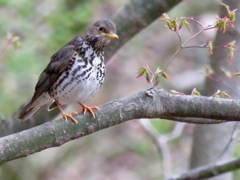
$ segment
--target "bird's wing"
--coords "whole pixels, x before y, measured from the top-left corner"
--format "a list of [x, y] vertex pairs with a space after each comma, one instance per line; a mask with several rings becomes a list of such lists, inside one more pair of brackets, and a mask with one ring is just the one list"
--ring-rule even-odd
[[46, 68], [39, 77], [38, 83], [36, 84], [35, 88], [35, 92], [33, 96], [31, 101], [33, 102], [34, 101], [41, 95], [49, 90], [53, 84], [64, 71], [68, 66], [69, 62], [70, 59], [77, 54], [77, 52], [75, 46], [70, 44], [68, 44], [62, 48], [51, 57], [51, 61], [50, 62]]

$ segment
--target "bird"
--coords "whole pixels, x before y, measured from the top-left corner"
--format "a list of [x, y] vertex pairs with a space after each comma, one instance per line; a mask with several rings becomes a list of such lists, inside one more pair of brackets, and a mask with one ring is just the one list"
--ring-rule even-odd
[[28, 119], [42, 106], [46, 104], [51, 103], [48, 108], [48, 112], [57, 107], [65, 120], [66, 122], [69, 118], [72, 122], [77, 123], [77, 121], [73, 116], [77, 112], [73, 112], [69, 114], [65, 113], [61, 106], [61, 105], [68, 104], [77, 103], [81, 106], [84, 116], [87, 111], [95, 118], [95, 114], [92, 110], [99, 110], [97, 106], [90, 107], [82, 103], [90, 97], [95, 95], [99, 90], [103, 82], [105, 77], [104, 48], [109, 44], [110, 40], [119, 38], [116, 32], [116, 26], [110, 19], [103, 19], [97, 21], [84, 32], [71, 40], [54, 54], [51, 57], [48, 65], [40, 75], [37, 83], [35, 87], [35, 91], [30, 101], [27, 105], [20, 109], [17, 115], [18, 119], [24, 121]]

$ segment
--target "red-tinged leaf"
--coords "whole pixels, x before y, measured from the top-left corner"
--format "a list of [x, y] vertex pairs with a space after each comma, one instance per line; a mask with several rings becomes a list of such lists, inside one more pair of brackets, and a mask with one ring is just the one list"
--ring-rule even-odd
[[16, 41], [12, 44], [14, 44], [14, 48], [17, 49], [23, 48], [22, 47], [22, 45], [20, 41]]
[[163, 71], [158, 68], [160, 67], [158, 67], [155, 72], [154, 74], [158, 74]]
[[7, 32], [6, 39], [8, 40], [12, 38], [13, 36], [11, 33]]
[[189, 32], [192, 32], [190, 25], [190, 24], [187, 19], [186, 17], [183, 17], [181, 22], [179, 26], [179, 30], [184, 26], [186, 26]]
[[167, 26], [171, 31], [173, 26], [173, 25], [171, 21], [167, 20], [166, 19]]
[[215, 27], [217, 27], [220, 29], [218, 30], [224, 33], [226, 32], [226, 28], [232, 27], [233, 29], [234, 27], [234, 22], [236, 18], [236, 14], [235, 14], [237, 10], [237, 9], [231, 11], [229, 8], [229, 6], [223, 3], [220, 5], [224, 6], [227, 12], [227, 16], [226, 16], [222, 18], [218, 18], [218, 22], [217, 20]]
[[161, 21], [170, 20], [170, 17], [165, 13], [163, 13], [161, 18], [159, 20]]
[[144, 65], [142, 68], [141, 66], [138, 70], [138, 73], [137, 78], [138, 78], [144, 75], [146, 71], [146, 67]]
[[162, 71], [158, 68], [157, 68], [154, 74], [153, 80], [154, 86], [157, 86], [159, 84], [160, 80], [160, 75]]
[[190, 26], [190, 24], [186, 19], [185, 24], [185, 25], [189, 31], [190, 32], [192, 32], [192, 30]]
[[215, 73], [214, 72], [214, 71], [211, 66], [208, 65], [207, 67], [206, 65], [207, 71], [208, 76], [210, 73], [210, 75]]
[[147, 72], [151, 74], [152, 76], [152, 71], [150, 67], [147, 65], [146, 66]]
[[227, 77], [230, 79], [232, 78], [232, 73], [224, 68], [220, 68], [221, 70], [225, 75]]
[[233, 10], [230, 17], [229, 18], [230, 20], [234, 22], [236, 19], [236, 13], [234, 13], [238, 10], [236, 9], [234, 10]]
[[227, 16], [230, 21], [235, 21], [235, 12], [238, 10], [236, 9], [235, 9], [231, 11], [228, 5], [227, 5], [223, 3], [220, 4], [224, 7], [225, 7], [225, 8], [227, 12]]
[[236, 72], [232, 74], [235, 76], [240, 76], [240, 72]]
[[14, 36], [10, 33], [7, 33], [6, 37], [7, 41], [7, 46], [13, 44], [15, 48], [20, 48], [21, 46], [21, 44], [19, 40], [20, 40], [20, 37], [18, 36]]
[[163, 72], [161, 73], [162, 77], [163, 77], [167, 79], [170, 79], [170, 76], [165, 72]]
[[161, 19], [160, 17], [160, 21], [165, 21], [167, 25], [167, 27], [171, 30], [173, 30], [174, 25], [173, 24], [173, 20], [165, 13], [163, 13]]
[[211, 77], [214, 73], [214, 70], [210, 67], [212, 66], [207, 65], [205, 69], [203, 70], [198, 71], [207, 77]]
[[161, 19], [160, 17], [160, 21], [165, 21], [167, 25], [168, 28], [172, 31], [178, 31], [179, 29], [177, 21], [177, 18], [172, 19], [165, 13], [163, 13]]
[[18, 36], [14, 36], [10, 39], [8, 40], [12, 42], [10, 43], [18, 41], [20, 38]]
[[212, 96], [213, 97], [215, 97], [219, 95], [220, 91], [221, 90], [217, 90]]
[[222, 2], [221, 1], [221, 6], [222, 4], [223, 8], [224, 6], [228, 13], [230, 10], [229, 11], [229, 6]]
[[[154, 76], [154, 86], [158, 86], [158, 85], [160, 82], [160, 77], [159, 76], [155, 78]], [[156, 76], [156, 75], [155, 74], [155, 76]]]
[[183, 92], [179, 92], [175, 90], [170, 90], [171, 95], [172, 94], [183, 95], [185, 94]]
[[225, 90], [223, 93], [223, 94], [225, 97], [232, 98]]
[[194, 93], [196, 90], [196, 88], [195, 88], [191, 91], [191, 95], [194, 95]]
[[146, 71], [146, 81], [149, 83], [151, 83], [151, 78], [149, 72]]
[[177, 21], [177, 18], [174, 18], [173, 22], [172, 20], [173, 27], [173, 31], [178, 31], [179, 29]]
[[236, 19], [236, 13], [234, 13], [238, 10], [236, 9], [232, 11], [229, 11], [227, 16], [230, 22], [231, 21], [233, 24]]
[[225, 91], [221, 91], [219, 90], [212, 95], [212, 96], [216, 98], [227, 98], [225, 97], [230, 98], [232, 97]]
[[233, 50], [229, 49], [228, 56], [229, 57], [228, 62], [230, 65], [232, 62], [233, 57], [234, 53]]
[[233, 41], [231, 42], [224, 46], [224, 47], [228, 49], [228, 54], [229, 60], [228, 58], [228, 63], [232, 63], [232, 60], [234, 55], [234, 51], [238, 49], [237, 48], [235, 44], [235, 41]]
[[200, 96], [201, 95], [199, 91], [196, 90], [196, 88], [194, 88], [191, 93], [191, 95], [195, 95]]
[[226, 31], [227, 23], [227, 19], [225, 18], [221, 18], [223, 19], [219, 19], [216, 23], [215, 27], [218, 27], [220, 32], [225, 33]]
[[181, 30], [181, 29], [184, 25], [184, 19], [181, 20], [183, 21], [181, 21], [179, 26], [179, 30]]
[[234, 50], [237, 50], [236, 44], [235, 46], [236, 41], [232, 41], [230, 42], [226, 45], [224, 47]]
[[210, 41], [208, 43], [208, 51], [209, 55], [212, 55], [213, 53], [213, 43], [214, 42]]

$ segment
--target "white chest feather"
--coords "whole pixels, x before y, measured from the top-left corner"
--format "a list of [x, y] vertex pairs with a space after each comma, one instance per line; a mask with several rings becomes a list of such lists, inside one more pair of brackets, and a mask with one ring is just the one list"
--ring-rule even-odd
[[[63, 73], [58, 80], [59, 81], [55, 84], [58, 84], [57, 88], [53, 94], [53, 98], [58, 100], [61, 104], [67, 104], [75, 102], [81, 103], [85, 101], [87, 99], [95, 94], [99, 89], [100, 88], [105, 76], [105, 66], [103, 62], [103, 54], [98, 55], [94, 52], [92, 48], [88, 48], [85, 53], [84, 56], [85, 57], [77, 56], [69, 72]], [[59, 82], [62, 81], [61, 83]]]

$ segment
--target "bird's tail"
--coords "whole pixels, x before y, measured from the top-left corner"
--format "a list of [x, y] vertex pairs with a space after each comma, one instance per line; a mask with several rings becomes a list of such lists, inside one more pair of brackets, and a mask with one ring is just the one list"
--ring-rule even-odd
[[34, 106], [34, 103], [30, 102], [28, 104], [21, 109], [20, 110], [17, 115], [18, 119], [22, 120], [23, 121], [24, 121], [30, 118], [40, 107], [41, 106]]
[[20, 110], [17, 114], [17, 118], [23, 121], [27, 120], [28, 119], [42, 106], [50, 102], [51, 100], [51, 99], [47, 97], [42, 95], [43, 96], [41, 96], [35, 100], [33, 101], [31, 101], [25, 106], [21, 109]]

